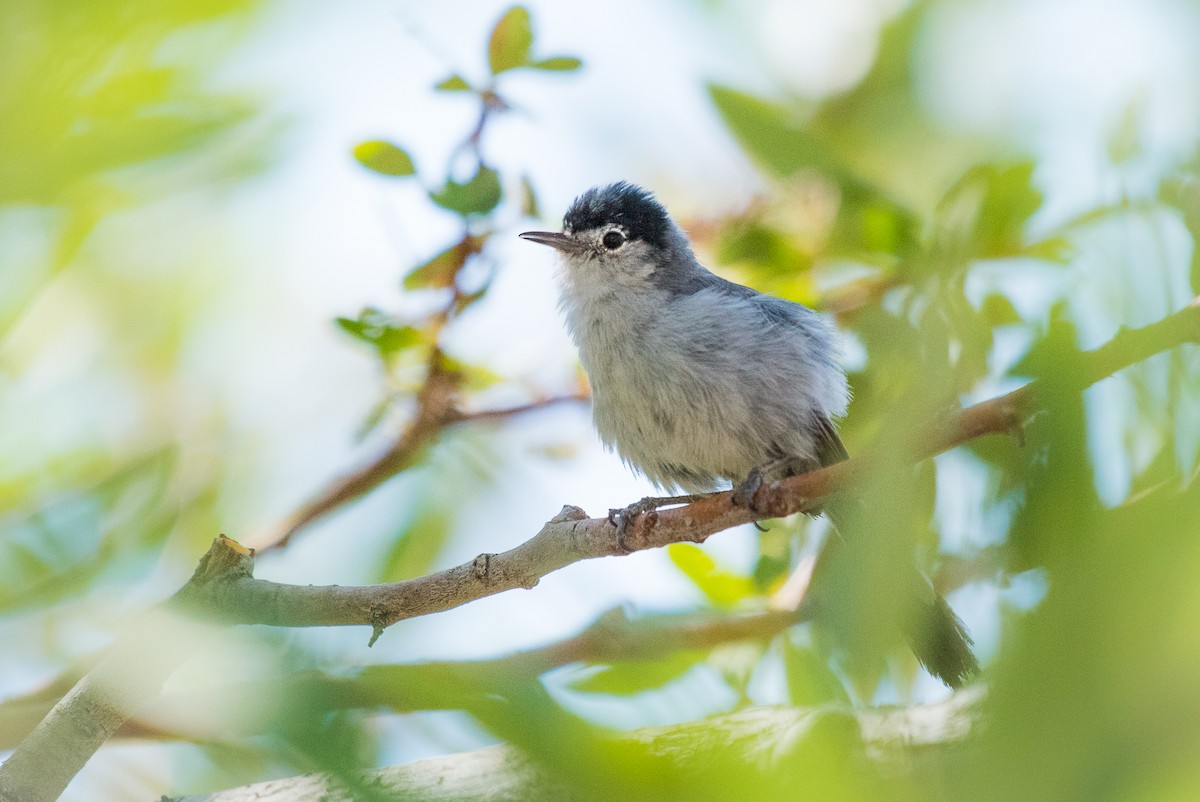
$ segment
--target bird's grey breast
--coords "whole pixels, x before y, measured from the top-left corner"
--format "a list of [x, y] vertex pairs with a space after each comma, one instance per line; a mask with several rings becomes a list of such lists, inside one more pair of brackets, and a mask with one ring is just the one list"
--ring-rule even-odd
[[741, 480], [754, 468], [782, 456], [815, 461], [816, 449], [812, 432], [814, 416], [839, 415], [845, 400], [845, 378], [832, 359], [831, 329], [812, 311], [725, 281], [699, 268], [640, 292], [616, 291], [587, 297], [564, 295], [568, 322], [592, 385], [595, 427], [605, 443], [662, 488], [711, 489], [723, 479]]

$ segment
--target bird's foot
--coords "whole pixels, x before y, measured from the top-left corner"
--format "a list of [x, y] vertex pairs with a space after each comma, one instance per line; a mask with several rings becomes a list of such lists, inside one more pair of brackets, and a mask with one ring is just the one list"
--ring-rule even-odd
[[626, 507], [610, 509], [607, 517], [609, 522], [616, 528], [618, 545], [623, 552], [628, 553], [637, 550], [630, 546], [626, 539], [634, 519], [639, 516], [648, 513], [656, 513], [659, 508], [670, 505], [690, 503], [708, 497], [710, 493], [664, 497], [646, 497]]
[[762, 487], [764, 480], [762, 467], [758, 467], [752, 470], [744, 481], [734, 487], [731, 502], [736, 506], [745, 507], [753, 511], [758, 512], [755, 506], [754, 498], [758, 491]]
[[[774, 473], [789, 464], [789, 459], [780, 459], [763, 464], [751, 470], [746, 479], [734, 487], [731, 500], [734, 505], [744, 507], [763, 517], [774, 517], [768, 514], [768, 510], [759, 505], [755, 499], [758, 492], [766, 480], [766, 476]], [[766, 531], [758, 522], [754, 522], [755, 527], [761, 531]]]

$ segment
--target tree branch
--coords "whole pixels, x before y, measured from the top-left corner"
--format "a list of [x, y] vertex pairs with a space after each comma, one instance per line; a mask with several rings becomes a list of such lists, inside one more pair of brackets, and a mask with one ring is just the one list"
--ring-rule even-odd
[[[720, 760], [751, 767], [764, 777], [780, 772], [782, 782], [802, 782], [804, 778], [795, 778], [794, 757], [821, 728], [848, 719], [856, 724], [865, 752], [878, 764], [893, 765], [909, 762], [930, 747], [960, 741], [969, 734], [985, 694], [982, 687], [961, 690], [942, 702], [906, 708], [851, 709], [839, 706], [812, 708], [752, 708], [695, 722], [637, 730], [622, 737], [618, 742], [639, 748], [676, 766], [702, 765], [716, 753]], [[361, 781], [384, 797], [435, 802], [521, 802], [532, 799], [575, 799], [579, 792], [513, 746], [502, 745], [363, 773]], [[353, 802], [352, 793], [328, 775], [305, 775], [202, 795], [177, 798], [176, 802]]]
[[[384, 708], [397, 712], [459, 708], [472, 687], [483, 693], [497, 677], [535, 677], [553, 669], [575, 663], [603, 663], [656, 660], [682, 651], [707, 651], [721, 644], [739, 641], [765, 641], [812, 616], [812, 604], [797, 598], [793, 606], [743, 614], [705, 612], [659, 613], [630, 619], [621, 607], [606, 612], [581, 632], [561, 641], [491, 659], [425, 662], [412, 664], [372, 665], [356, 677], [335, 677], [317, 671], [266, 681], [223, 683], [216, 688], [161, 696], [115, 733], [114, 737], [203, 739], [209, 736], [194, 731], [197, 715], [203, 720], [206, 711], [226, 709], [229, 698], [264, 701], [279, 698], [329, 698], [339, 707]], [[16, 708], [8, 714], [21, 721], [42, 718], [62, 692], [51, 697], [45, 690], [16, 701]], [[223, 737], [240, 733], [237, 727], [224, 720], [212, 725]], [[13, 748], [16, 738], [5, 744], [5, 735], [15, 728], [15, 724], [0, 729], [0, 749]], [[179, 728], [180, 711], [187, 711], [181, 718], [190, 723]]]

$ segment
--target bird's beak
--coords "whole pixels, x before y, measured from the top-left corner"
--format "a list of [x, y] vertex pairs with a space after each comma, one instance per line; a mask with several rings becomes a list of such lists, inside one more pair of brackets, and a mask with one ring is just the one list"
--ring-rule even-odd
[[550, 246], [560, 251], [570, 253], [579, 251], [581, 247], [577, 241], [562, 233], [552, 232], [531, 231], [522, 233], [520, 237], [529, 241]]

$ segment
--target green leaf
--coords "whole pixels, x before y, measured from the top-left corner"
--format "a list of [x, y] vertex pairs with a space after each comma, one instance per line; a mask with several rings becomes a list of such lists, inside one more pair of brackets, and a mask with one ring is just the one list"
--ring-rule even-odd
[[397, 177], [410, 176], [415, 174], [415, 169], [412, 161], [407, 152], [394, 144], [381, 140], [373, 140], [357, 144], [352, 151], [355, 159], [365, 167], [379, 174]]
[[469, 391], [477, 392], [499, 384], [506, 380], [504, 376], [483, 365], [469, 363], [448, 354], [442, 353], [442, 368], [447, 372], [461, 374], [465, 389]]
[[410, 290], [425, 289], [441, 289], [453, 286], [458, 270], [464, 265], [469, 253], [461, 242], [442, 251], [425, 263], [417, 267], [404, 278], [403, 287]]
[[1063, 264], [1067, 263], [1073, 255], [1075, 248], [1069, 240], [1063, 237], [1050, 237], [1027, 245], [1023, 250], [1022, 254], [1041, 260]]
[[559, 57], [551, 57], [534, 62], [528, 65], [530, 68], [547, 71], [557, 71], [561, 72], [578, 70], [582, 67], [582, 62], [579, 58], [561, 56]]
[[506, 11], [494, 28], [489, 41], [488, 54], [490, 70], [494, 76], [511, 69], [528, 65], [533, 38], [529, 12], [524, 7], [514, 6]]
[[780, 639], [790, 701], [792, 705], [798, 707], [822, 705], [832, 702], [850, 702], [843, 687], [825, 660], [820, 657], [813, 649], [799, 646], [786, 635]]
[[428, 573], [443, 550], [451, 531], [452, 515], [446, 507], [439, 503], [427, 503], [397, 535], [390, 549], [384, 558], [380, 578], [384, 582], [399, 581]]
[[440, 91], [452, 92], [459, 91], [471, 91], [472, 87], [466, 80], [459, 75], [454, 74], [435, 85], [434, 89]]
[[584, 692], [626, 695], [657, 689], [681, 677], [705, 658], [703, 653], [686, 651], [674, 653], [662, 659], [651, 662], [623, 662], [602, 666], [594, 673], [589, 673], [569, 684], [573, 689]]
[[841, 199], [837, 221], [830, 235], [828, 253], [850, 255], [857, 258], [865, 251], [901, 257], [915, 247], [919, 228], [915, 215], [889, 192], [853, 169], [831, 145], [829, 140], [817, 133], [790, 108], [723, 86], [709, 85], [710, 95], [724, 122], [746, 152], [772, 174], [786, 179], [812, 170], [837, 184]]
[[994, 292], [985, 297], [981, 307], [980, 312], [990, 326], [995, 327], [1005, 325], [1017, 324], [1021, 322], [1021, 317], [1008, 297], [998, 292]]
[[368, 307], [363, 309], [357, 319], [342, 317], [337, 318], [335, 322], [344, 331], [354, 337], [375, 347], [384, 358], [423, 342], [423, 336], [420, 331], [410, 326], [396, 326], [391, 316], [373, 307]]
[[985, 254], [1005, 255], [1020, 252], [1023, 238], [1023, 228], [1027, 221], [1041, 207], [1042, 195], [1032, 184], [1033, 162], [1027, 161], [1015, 164], [1000, 166], [988, 166], [984, 172], [987, 189], [981, 210], [977, 229]]
[[672, 561], [705, 595], [713, 603], [720, 606], [730, 606], [755, 594], [755, 586], [750, 578], [734, 574], [719, 567], [709, 554], [694, 544], [686, 543], [679, 543], [668, 546], [668, 554]]
[[724, 122], [740, 143], [744, 150], [777, 176], [788, 177], [805, 168], [821, 170], [839, 182], [854, 180], [846, 166], [821, 140], [800, 124], [790, 111], [776, 104], [734, 89], [713, 84], [709, 86], [709, 93]]
[[449, 179], [444, 188], [438, 191], [430, 193], [430, 197], [437, 205], [464, 216], [488, 213], [498, 205], [502, 197], [502, 190], [498, 173], [494, 170], [482, 165], [476, 175], [463, 184]]
[[521, 182], [521, 207], [523, 215], [533, 218], [539, 218], [541, 215], [538, 201], [535, 190], [528, 175], [522, 177]]
[[945, 195], [938, 208], [941, 238], [956, 254], [978, 258], [1001, 258], [1019, 255], [1031, 255], [1061, 260], [1068, 246], [1060, 240], [1049, 239], [1029, 247], [1025, 245], [1024, 230], [1029, 220], [1042, 204], [1042, 193], [1032, 184], [1034, 162], [1022, 161], [1014, 163], [988, 163], [975, 165], [965, 172]]
[[488, 238], [487, 234], [478, 236], [468, 236], [434, 256], [428, 261], [412, 270], [403, 280], [403, 287], [410, 290], [425, 289], [442, 289], [454, 286], [458, 271], [463, 267], [469, 257], [480, 252]]

